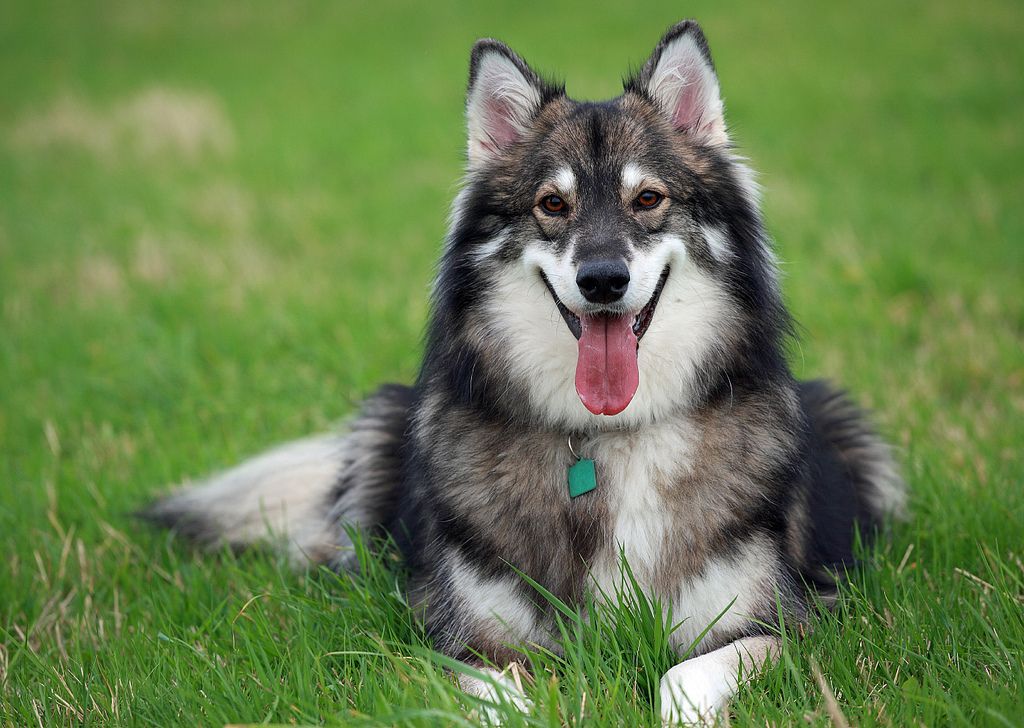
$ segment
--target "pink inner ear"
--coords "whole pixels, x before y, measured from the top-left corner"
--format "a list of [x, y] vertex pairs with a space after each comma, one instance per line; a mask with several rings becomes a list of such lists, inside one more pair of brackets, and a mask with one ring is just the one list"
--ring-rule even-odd
[[673, 117], [673, 122], [677, 128], [683, 130], [702, 131], [701, 126], [710, 127], [714, 122], [713, 118], [705, 120], [705, 116], [713, 102], [712, 93], [702, 69], [691, 65], [687, 65], [678, 69], [678, 73], [685, 82], [678, 90]]
[[519, 131], [513, 119], [514, 110], [509, 103], [501, 99], [491, 97], [485, 102], [484, 111], [484, 128], [488, 138], [483, 144], [489, 151], [498, 152], [519, 139]]

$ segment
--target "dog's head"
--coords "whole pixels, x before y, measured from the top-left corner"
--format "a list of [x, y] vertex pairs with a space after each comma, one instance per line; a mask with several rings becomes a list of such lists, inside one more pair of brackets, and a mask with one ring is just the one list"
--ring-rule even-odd
[[[576, 102], [560, 87], [545, 81], [505, 44], [481, 39], [473, 48], [467, 104], [469, 165], [465, 185], [454, 205], [450, 234], [435, 293], [433, 338], [459, 336], [459, 346], [447, 349], [447, 366], [480, 368], [476, 385], [483, 391], [490, 372], [492, 397], [519, 397], [514, 405], [559, 426], [576, 428], [649, 422], [694, 400], [755, 346], [774, 350], [782, 311], [774, 281], [774, 261], [763, 234], [751, 172], [731, 152], [718, 82], [706, 40], [698, 25], [688, 20], [670, 29], [637, 74], [626, 81], [623, 95], [608, 102]], [[473, 389], [471, 372], [455, 384]]]

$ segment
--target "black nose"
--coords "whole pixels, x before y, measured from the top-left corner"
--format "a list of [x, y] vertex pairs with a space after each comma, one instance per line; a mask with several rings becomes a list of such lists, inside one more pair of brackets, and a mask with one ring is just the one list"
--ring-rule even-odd
[[580, 291], [587, 300], [593, 303], [609, 304], [622, 298], [626, 291], [630, 280], [629, 270], [625, 262], [620, 259], [608, 259], [606, 260], [588, 261], [581, 264], [577, 272], [576, 281]]

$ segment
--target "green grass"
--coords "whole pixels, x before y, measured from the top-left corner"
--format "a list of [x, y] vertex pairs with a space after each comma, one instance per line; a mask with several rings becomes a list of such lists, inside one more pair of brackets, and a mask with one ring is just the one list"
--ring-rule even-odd
[[[580, 97], [612, 96], [626, 67], [643, 61], [662, 29], [685, 13], [701, 19], [714, 47], [734, 134], [763, 176], [767, 219], [785, 262], [786, 292], [804, 334], [792, 360], [800, 376], [834, 376], [875, 409], [883, 429], [898, 443], [913, 492], [914, 520], [868, 556], [834, 615], [821, 614], [804, 640], [791, 639], [781, 664], [744, 689], [732, 708], [733, 725], [829, 723], [820, 675], [852, 725], [1022, 725], [1024, 713], [1024, 456], [1024, 12], [1016, 1], [906, 3], [623, 4], [598, 10], [585, 3], [425, 4], [38, 2], [8, 0], [0, 8], [0, 718], [7, 725], [291, 723], [431, 725], [472, 723], [472, 704], [456, 691], [406, 609], [395, 572], [373, 557], [360, 577], [293, 573], [269, 554], [200, 556], [127, 515], [166, 485], [223, 466], [274, 442], [329, 427], [378, 382], [415, 376], [431, 273], [461, 163], [463, 89], [469, 45], [478, 36], [498, 34], [541, 68], [558, 71]], [[651, 682], [673, 660], [659, 639], [663, 626], [637, 606], [586, 624], [568, 623], [565, 657], [539, 655], [531, 725], [656, 725]]]

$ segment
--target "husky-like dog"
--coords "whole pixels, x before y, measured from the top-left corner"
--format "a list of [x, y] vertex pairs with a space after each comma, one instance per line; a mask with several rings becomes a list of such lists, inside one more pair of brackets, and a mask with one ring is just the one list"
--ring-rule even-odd
[[[583, 605], [585, 591], [612, 596], [621, 588], [623, 554], [638, 584], [684, 620], [672, 639], [686, 647], [713, 621], [693, 657], [670, 669], [661, 681], [661, 712], [666, 725], [714, 719], [744, 678], [779, 654], [778, 610], [793, 623], [805, 619], [813, 598], [835, 595], [835, 576], [851, 559], [856, 530], [867, 536], [904, 506], [904, 489], [889, 450], [846, 396], [821, 382], [795, 382], [782, 351], [791, 330], [751, 171], [734, 152], [725, 124], [719, 85], [704, 34], [689, 20], [670, 29], [618, 98], [598, 103], [573, 101], [502, 43], [485, 38], [472, 49], [467, 102], [468, 170], [454, 206], [435, 286], [424, 361], [415, 386], [388, 385], [369, 398], [345, 432], [288, 444], [152, 506], [147, 516], [209, 546], [243, 546], [282, 533], [294, 558], [349, 568], [353, 558], [347, 527], [394, 537], [409, 567], [409, 595], [440, 652], [478, 665], [480, 654], [499, 667], [516, 657], [509, 643], [551, 645], [555, 638], [552, 608], [521, 575], [526, 574], [567, 604]], [[493, 682], [462, 676], [463, 688], [488, 697], [501, 693], [529, 710], [514, 684], [495, 671]]]

